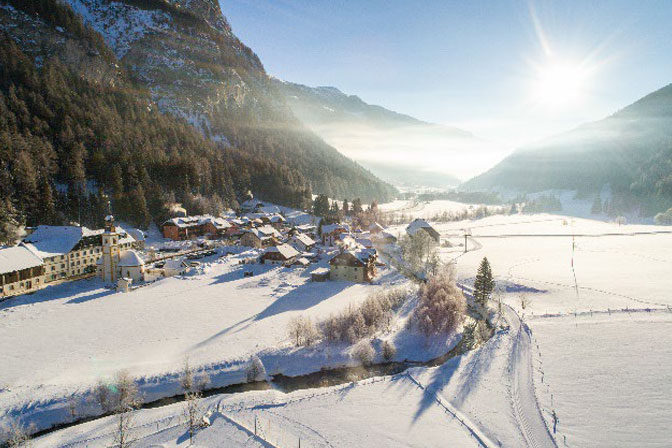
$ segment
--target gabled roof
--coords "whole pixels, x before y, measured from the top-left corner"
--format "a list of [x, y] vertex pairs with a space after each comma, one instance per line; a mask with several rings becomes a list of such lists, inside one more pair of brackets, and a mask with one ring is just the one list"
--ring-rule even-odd
[[299, 252], [291, 246], [287, 244], [280, 244], [282, 245], [272, 246], [266, 249], [265, 253], [279, 253], [285, 259], [290, 259], [299, 255]]
[[306, 246], [311, 246], [315, 244], [316, 242], [311, 238], [303, 233], [297, 232], [294, 236], [293, 238]]
[[337, 230], [339, 230], [343, 232], [349, 232], [349, 226], [346, 224], [334, 223], [336, 224], [331, 224], [323, 226], [322, 229], [322, 234], [329, 234]]
[[438, 237], [439, 233], [428, 223], [423, 219], [417, 218], [409, 224], [406, 228], [406, 232], [413, 237], [419, 230], [423, 229], [429, 233], [433, 236]]
[[373, 222], [369, 227], [369, 230], [373, 232], [379, 231], [383, 231], [384, 229], [384, 227], [377, 222]]
[[102, 234], [103, 230], [93, 231], [85, 227], [75, 226], [57, 226], [39, 225], [36, 230], [24, 239], [24, 245], [39, 257], [43, 258], [66, 254], [72, 250], [83, 237]]
[[17, 246], [16, 247], [12, 247], [0, 249], [0, 274], [3, 274], [39, 266], [43, 264], [43, 260], [25, 246]]
[[180, 228], [187, 228], [199, 226], [209, 223], [213, 224], [217, 230], [221, 230], [230, 227], [231, 225], [225, 218], [218, 218], [211, 215], [195, 215], [197, 216], [175, 217], [166, 221], [161, 225], [174, 225]]
[[278, 230], [273, 227], [269, 225], [265, 225], [260, 227], [259, 227], [255, 230], [259, 230], [258, 231], [265, 236], [283, 237], [282, 236], [282, 235]]
[[331, 258], [329, 261], [330, 265], [336, 259], [345, 257], [352, 258], [357, 261], [361, 265], [366, 265], [372, 257], [376, 258], [377, 253], [375, 249], [360, 249], [356, 250], [347, 250], [340, 253]]

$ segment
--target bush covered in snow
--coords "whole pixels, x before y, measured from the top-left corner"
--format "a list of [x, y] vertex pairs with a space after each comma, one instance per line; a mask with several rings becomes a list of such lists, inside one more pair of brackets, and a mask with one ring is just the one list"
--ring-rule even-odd
[[266, 377], [266, 372], [262, 362], [257, 355], [253, 355], [250, 359], [246, 370], [247, 382], [263, 381]]
[[389, 328], [394, 311], [398, 309], [409, 295], [408, 290], [400, 287], [378, 292], [370, 296], [357, 308], [351, 306], [340, 314], [331, 316], [320, 323], [319, 328], [323, 339], [328, 342], [346, 342], [352, 344], [364, 338], [372, 335], [377, 331]]
[[451, 332], [456, 330], [459, 324], [464, 320], [466, 309], [466, 301], [455, 281], [455, 273], [452, 266], [445, 266], [425, 283], [421, 287], [419, 291], [419, 302], [413, 314], [413, 319], [420, 331], [426, 335]]
[[354, 348], [352, 352], [354, 358], [356, 358], [361, 364], [366, 366], [372, 364], [375, 356], [375, 351], [371, 344], [368, 340], [363, 340], [358, 343]]

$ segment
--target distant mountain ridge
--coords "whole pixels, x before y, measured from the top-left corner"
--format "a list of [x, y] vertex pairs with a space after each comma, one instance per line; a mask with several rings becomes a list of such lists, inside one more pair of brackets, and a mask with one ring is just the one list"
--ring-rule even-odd
[[392, 111], [381, 106], [369, 104], [356, 95], [348, 95], [337, 88], [328, 86], [312, 87], [273, 78], [275, 85], [283, 94], [294, 115], [312, 130], [345, 154], [356, 160], [382, 178], [399, 185], [420, 185], [438, 187], [452, 187], [459, 183], [461, 161], [470, 157], [476, 158], [483, 149], [483, 142], [469, 132], [453, 127], [428, 123], [408, 115]]
[[617, 194], [631, 195], [642, 200], [648, 214], [672, 203], [672, 83], [646, 96], [602, 120], [587, 124], [516, 151], [493, 168], [463, 184], [461, 188], [472, 190], [483, 189], [506, 189], [524, 192], [534, 192], [555, 189], [567, 189], [587, 193], [599, 192], [606, 184]]

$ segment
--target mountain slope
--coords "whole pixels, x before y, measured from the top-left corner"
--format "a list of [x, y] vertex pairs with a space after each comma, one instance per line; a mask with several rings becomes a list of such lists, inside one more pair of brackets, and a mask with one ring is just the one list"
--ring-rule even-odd
[[382, 178], [399, 185], [420, 185], [438, 187], [457, 186], [459, 178], [471, 175], [486, 167], [490, 156], [488, 145], [467, 132], [456, 128], [428, 123], [409, 116], [391, 111], [380, 106], [368, 104], [355, 95], [348, 95], [333, 87], [311, 87], [275, 79], [275, 85], [283, 94], [294, 115], [312, 130], [342, 152], [360, 163]]
[[499, 188], [529, 192], [541, 191], [551, 189], [567, 189], [590, 193], [600, 191], [607, 183], [615, 193], [623, 195], [634, 195], [657, 209], [672, 201], [672, 100], [672, 84], [650, 94], [603, 120], [587, 124], [534, 145], [518, 150], [491, 169], [465, 183], [462, 188], [473, 190]]
[[101, 0], [65, 0], [83, 19], [85, 23], [100, 33], [131, 74], [135, 82], [146, 89], [161, 110], [183, 118], [214, 140], [259, 155], [297, 170], [308, 179], [313, 191], [336, 197], [361, 197], [365, 199], [388, 199], [395, 191], [360, 166], [343, 156], [301, 125], [273, 86], [258, 57], [235, 36], [223, 15], [216, 0], [123, 0], [116, 2]]
[[[112, 201], [114, 213], [138, 226], [146, 226], [151, 219], [160, 220], [164, 215], [166, 202], [181, 201], [191, 213], [216, 213], [225, 206], [235, 206], [237, 198], [249, 190], [271, 201], [297, 207], [305, 207], [311, 200], [311, 185], [317, 191], [325, 191], [385, 199], [393, 190], [297, 124], [289, 129], [281, 123], [251, 121], [237, 133], [212, 135], [208, 128], [198, 130], [182, 117], [188, 116], [178, 108], [166, 108], [160, 85], [151, 85], [138, 79], [139, 68], [117, 58], [118, 54], [129, 55], [133, 50], [132, 40], [142, 34], [139, 40], [147, 40], [146, 24], [152, 22], [146, 15], [178, 14], [171, 5], [160, 1], [154, 3], [164, 9], [149, 10], [134, 8], [138, 23], [121, 28], [125, 40], [111, 48], [99, 33], [83, 24], [81, 17], [59, 0], [0, 0], [0, 242], [12, 242], [12, 236], [6, 231], [22, 221], [29, 225], [75, 221], [94, 227], [105, 214], [108, 197]], [[213, 29], [226, 30], [226, 20], [206, 8], [196, 10], [204, 17], [192, 16], [178, 20], [214, 21]], [[248, 61], [250, 71], [261, 66], [242, 47], [234, 51]], [[184, 100], [174, 85], [176, 102]], [[232, 122], [214, 114], [224, 124]], [[286, 122], [292, 119], [290, 114], [282, 118]], [[269, 110], [260, 107], [259, 115]], [[311, 179], [307, 174], [318, 173]]]

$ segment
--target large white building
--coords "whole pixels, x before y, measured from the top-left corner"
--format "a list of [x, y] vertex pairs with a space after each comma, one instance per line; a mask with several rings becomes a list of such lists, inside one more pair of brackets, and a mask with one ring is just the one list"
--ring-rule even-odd
[[8, 297], [35, 291], [44, 287], [45, 281], [44, 261], [27, 248], [20, 246], [0, 249], [0, 298]]

